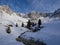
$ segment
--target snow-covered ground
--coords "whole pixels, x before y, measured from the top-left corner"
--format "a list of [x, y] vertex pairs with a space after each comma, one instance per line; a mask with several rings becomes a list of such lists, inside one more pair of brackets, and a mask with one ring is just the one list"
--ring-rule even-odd
[[37, 32], [32, 33], [34, 32], [28, 32], [21, 36], [27, 39], [30, 39], [31, 37], [35, 39], [35, 40], [39, 39], [44, 42], [48, 45], [60, 45], [60, 21], [54, 21], [47, 23], [43, 24], [44, 28]]
[[[20, 34], [26, 31], [28, 31], [28, 29], [20, 27], [15, 27], [17, 26], [10, 27], [11, 31], [11, 33], [9, 35], [6, 31], [8, 25], [6, 25], [11, 23], [10, 21], [9, 23], [6, 21], [5, 20], [3, 25], [3, 23], [0, 23], [0, 45], [23, 45], [23, 43], [21, 42], [17, 42], [16, 39]], [[12, 24], [13, 24], [13, 23], [12, 22]]]

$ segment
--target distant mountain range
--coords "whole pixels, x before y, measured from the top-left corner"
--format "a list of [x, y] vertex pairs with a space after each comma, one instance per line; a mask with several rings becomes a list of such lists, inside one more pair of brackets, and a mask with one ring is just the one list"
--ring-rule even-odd
[[[34, 11], [30, 12], [26, 14], [20, 13], [15, 13], [18, 15], [25, 18], [36, 19], [40, 17], [59, 17], [60, 19], [60, 9], [56, 9], [58, 10], [54, 11], [54, 13], [43, 13], [42, 11], [42, 13]], [[10, 15], [14, 12], [6, 5], [2, 5], [1, 7], [0, 5], [0, 13], [1, 15], [2, 11], [4, 11]]]
[[42, 11], [42, 13], [34, 11], [27, 14], [29, 18], [38, 19], [36, 18], [43, 17], [56, 17], [60, 18], [60, 8], [58, 9], [52, 13], [43, 13]]
[[60, 19], [60, 8], [56, 10], [52, 15], [54, 17], [59, 17]]

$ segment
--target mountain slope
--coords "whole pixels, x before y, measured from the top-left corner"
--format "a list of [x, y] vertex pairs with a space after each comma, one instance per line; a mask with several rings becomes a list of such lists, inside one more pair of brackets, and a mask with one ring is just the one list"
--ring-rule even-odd
[[[8, 20], [14, 23], [14, 24], [18, 23], [20, 26], [22, 22], [26, 23], [28, 20], [25, 18], [20, 17], [19, 15], [12, 11], [11, 10], [12, 13], [11, 14], [6, 12], [11, 12], [8, 10], [10, 10], [8, 6], [1, 6], [0, 7], [1, 11], [0, 9], [0, 19], [1, 17], [0, 21], [1, 19], [5, 20]], [[7, 9], [5, 8], [7, 7]]]
[[55, 17], [59, 17], [60, 19], [60, 8], [58, 9], [54, 12], [52, 16]]
[[[4, 5], [5, 6], [0, 6], [0, 45], [25, 45], [21, 42], [17, 42], [16, 39], [20, 34], [26, 31], [28, 31], [28, 29], [24, 28], [21, 27], [21, 25], [22, 21], [25, 25], [28, 20], [24, 18], [21, 17], [14, 12], [10, 10], [9, 7]], [[6, 30], [8, 27], [8, 25], [12, 25], [14, 27], [10, 27], [11, 33], [9, 35], [6, 31]], [[18, 26], [18, 27], [15, 26], [17, 22]], [[9, 12], [11, 11], [12, 13]]]

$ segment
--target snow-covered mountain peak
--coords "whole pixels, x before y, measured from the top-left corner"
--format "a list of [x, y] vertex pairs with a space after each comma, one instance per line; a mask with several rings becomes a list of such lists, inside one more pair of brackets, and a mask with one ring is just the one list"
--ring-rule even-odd
[[[17, 24], [16, 23], [20, 26], [22, 22], [25, 23], [29, 20], [20, 16], [16, 13], [11, 10], [8, 6], [4, 5], [3, 5], [1, 6], [0, 7], [0, 24], [1, 22], [6, 23], [4, 21], [8, 22], [12, 22], [13, 24]], [[3, 21], [2, 22], [2, 20], [3, 20]]]
[[1, 6], [0, 7], [0, 13], [3, 13], [3, 11], [9, 14], [10, 16], [13, 12], [7, 5], [3, 5]]

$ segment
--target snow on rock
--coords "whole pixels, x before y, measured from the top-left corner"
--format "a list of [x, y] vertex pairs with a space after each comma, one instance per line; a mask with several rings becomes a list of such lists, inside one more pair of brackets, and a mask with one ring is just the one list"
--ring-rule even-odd
[[4, 13], [2, 12], [4, 11], [9, 14], [11, 15], [13, 12], [7, 5], [4, 5], [0, 6], [0, 13]]
[[35, 39], [36, 41], [38, 39], [42, 41], [46, 42], [47, 45], [60, 45], [60, 21], [52, 21], [52, 22], [44, 24], [43, 23], [44, 27], [44, 28], [39, 31], [34, 33], [35, 32], [28, 32], [23, 35], [21, 36], [26, 39], [30, 39], [31, 37]]

